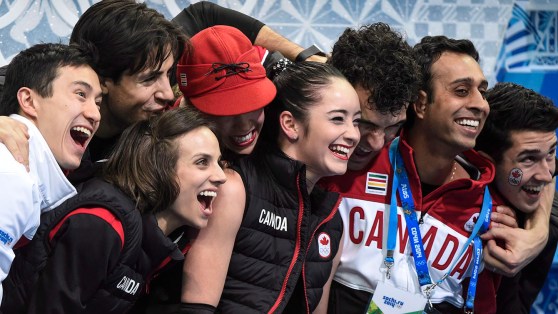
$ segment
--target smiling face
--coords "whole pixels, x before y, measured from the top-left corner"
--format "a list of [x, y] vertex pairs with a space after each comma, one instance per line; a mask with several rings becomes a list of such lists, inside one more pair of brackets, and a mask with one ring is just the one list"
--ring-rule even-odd
[[35, 113], [34, 121], [50, 148], [56, 160], [61, 168], [70, 170], [76, 168], [81, 164], [81, 159], [91, 138], [98, 128], [100, 119], [99, 106], [101, 102], [101, 90], [97, 74], [88, 66], [82, 66], [76, 67], [66, 66], [58, 69], [56, 78], [52, 83], [52, 97], [44, 98], [32, 91]]
[[174, 56], [171, 54], [163, 63], [160, 69], [147, 69], [141, 72], [131, 75], [125, 73], [117, 83], [110, 79], [105, 79], [103, 86], [103, 92], [105, 95], [101, 109], [103, 121], [98, 134], [101, 137], [110, 137], [116, 135], [128, 126], [135, 122], [146, 120], [152, 115], [161, 112], [174, 97], [169, 80], [170, 71], [174, 62]]
[[225, 175], [219, 163], [220, 157], [220, 151], [217, 139], [213, 132], [208, 127], [199, 127], [176, 139], [175, 142], [178, 147], [177, 153], [179, 157], [176, 166], [176, 173], [179, 186], [179, 195], [168, 210], [173, 219], [168, 219], [169, 223], [174, 223], [178, 226], [183, 225], [188, 225], [195, 228], [202, 228], [206, 226], [208, 219], [212, 212], [212, 201], [217, 195], [219, 185], [223, 184], [226, 180]]
[[226, 148], [238, 154], [250, 154], [253, 150], [256, 144], [263, 126], [265, 116], [263, 108], [251, 112], [234, 116], [214, 116], [217, 127], [217, 131], [222, 142]]
[[356, 120], [360, 118], [360, 107], [357, 94], [354, 89], [347, 81], [337, 78], [333, 78], [331, 84], [323, 87], [321, 92], [322, 98], [320, 102], [312, 106], [308, 111], [308, 117], [305, 125], [299, 124], [298, 129], [298, 139], [295, 143], [294, 150], [287, 151], [288, 155], [306, 164], [307, 168], [307, 178], [314, 183], [322, 177], [342, 174], [346, 172], [349, 158], [358, 142], [360, 136]]
[[371, 92], [366, 90], [359, 85], [355, 89], [359, 98], [360, 106], [362, 113], [362, 117], [359, 124], [360, 136], [360, 141], [350, 158], [348, 166], [349, 170], [360, 170], [366, 167], [370, 162], [379, 152], [384, 146], [396, 137], [398, 131], [406, 119], [406, 106], [402, 106], [402, 110], [395, 117], [392, 113], [382, 114], [376, 110], [368, 101]]
[[426, 104], [426, 95], [422, 92], [416, 113], [422, 127], [416, 132], [423, 132], [430, 142], [454, 155], [463, 151], [474, 147], [475, 141], [483, 126], [489, 111], [489, 107], [485, 97], [488, 84], [478, 63], [469, 55], [450, 52], [444, 52], [439, 59], [432, 66], [432, 103]]
[[495, 183], [498, 190], [511, 205], [521, 211], [526, 213], [530, 213], [537, 209], [540, 201], [540, 193], [543, 187], [552, 181], [552, 175], [555, 170], [556, 142], [556, 134], [552, 132], [528, 131], [512, 131], [509, 136], [513, 146], [502, 154], [502, 159], [496, 166], [496, 170]]

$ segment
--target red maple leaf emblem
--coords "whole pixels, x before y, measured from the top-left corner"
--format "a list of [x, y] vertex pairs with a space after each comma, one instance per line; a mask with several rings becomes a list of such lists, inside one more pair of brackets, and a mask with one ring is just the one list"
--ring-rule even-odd
[[515, 171], [511, 171], [513, 172], [511, 173], [514, 178], [518, 178], [520, 175], [520, 174], [519, 170], [513, 170]]
[[329, 243], [329, 241], [325, 235], [324, 238], [323, 236], [320, 240], [320, 243], [323, 245], [328, 245]]

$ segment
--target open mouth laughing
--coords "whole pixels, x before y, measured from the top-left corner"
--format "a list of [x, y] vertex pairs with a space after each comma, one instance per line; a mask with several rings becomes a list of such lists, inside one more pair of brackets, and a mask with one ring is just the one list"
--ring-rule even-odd
[[334, 145], [330, 145], [329, 148], [333, 153], [335, 156], [343, 160], [347, 160], [349, 159], [350, 151], [350, 146], [336, 144]]
[[209, 216], [210, 215], [212, 211], [211, 206], [213, 201], [217, 195], [217, 192], [215, 191], [208, 190], [204, 190], [197, 195], [198, 202], [200, 203], [200, 207], [202, 211], [205, 216]]
[[92, 130], [82, 126], [75, 126], [77, 127], [73, 127], [70, 131], [70, 134], [73, 140], [79, 145], [83, 147], [84, 147], [87, 142], [91, 137], [93, 132]]
[[538, 196], [542, 190], [544, 186], [542, 183], [541, 185], [533, 186], [525, 186], [521, 187], [522, 190], [528, 194], [534, 196]]

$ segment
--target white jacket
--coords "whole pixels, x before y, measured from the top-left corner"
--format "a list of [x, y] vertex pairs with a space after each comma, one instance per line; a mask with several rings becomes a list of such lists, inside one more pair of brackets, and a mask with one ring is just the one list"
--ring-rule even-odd
[[[13, 246], [24, 236], [28, 241], [32, 239], [40, 223], [40, 214], [58, 206], [64, 201], [77, 193], [75, 189], [66, 178], [55, 159], [55, 158], [45, 140], [35, 125], [30, 120], [15, 114], [10, 117], [23, 123], [27, 126], [29, 135], [29, 154], [30, 172], [27, 172], [24, 166], [17, 162], [4, 145], [0, 143], [0, 283], [6, 278], [14, 257]], [[0, 304], [3, 292], [0, 284]]]

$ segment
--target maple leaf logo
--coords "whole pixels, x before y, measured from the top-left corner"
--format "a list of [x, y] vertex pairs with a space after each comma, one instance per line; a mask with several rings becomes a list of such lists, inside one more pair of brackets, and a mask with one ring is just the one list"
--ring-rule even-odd
[[329, 235], [327, 233], [323, 232], [318, 235], [317, 240], [318, 238], [318, 250], [320, 257], [324, 258], [325, 259], [330, 258], [331, 254], [331, 248], [330, 243], [331, 239]]
[[513, 172], [511, 173], [514, 178], [518, 178], [520, 175], [520, 174], [519, 170], [513, 170], [515, 171], [511, 171]]

